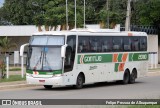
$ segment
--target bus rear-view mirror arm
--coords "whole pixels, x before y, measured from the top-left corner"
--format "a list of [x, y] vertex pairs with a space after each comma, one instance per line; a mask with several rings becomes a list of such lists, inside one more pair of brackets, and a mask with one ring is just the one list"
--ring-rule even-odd
[[28, 46], [30, 44], [28, 43], [21, 45], [20, 50], [20, 55], [22, 58], [23, 55], [25, 46]]
[[66, 44], [62, 46], [61, 49], [61, 57], [64, 58], [65, 58], [66, 47], [69, 45]]
[[24, 57], [23, 59], [24, 50], [25, 46], [28, 46], [29, 44], [30, 43], [25, 43], [27, 44], [23, 44], [20, 48], [20, 52], [21, 60], [21, 75], [23, 79], [24, 77], [24, 69], [23, 65], [24, 61], [23, 62]]

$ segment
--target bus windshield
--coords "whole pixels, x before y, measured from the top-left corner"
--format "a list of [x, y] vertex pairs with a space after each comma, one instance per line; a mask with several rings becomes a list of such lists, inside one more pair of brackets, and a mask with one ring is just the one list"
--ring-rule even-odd
[[28, 68], [32, 70], [36, 70], [47, 71], [59, 70], [62, 69], [62, 65], [61, 52], [61, 47], [48, 47], [44, 46], [42, 47], [30, 47], [29, 49], [28, 58], [29, 66]]
[[31, 38], [30, 44], [28, 52], [27, 68], [31, 70], [45, 71], [49, 71], [60, 70], [62, 69], [62, 65], [61, 50], [61, 46], [64, 45], [64, 36], [35, 36]]

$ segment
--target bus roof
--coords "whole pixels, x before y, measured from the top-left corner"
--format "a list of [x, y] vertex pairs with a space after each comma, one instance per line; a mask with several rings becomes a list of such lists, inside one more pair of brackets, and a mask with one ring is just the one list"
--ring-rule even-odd
[[117, 31], [113, 29], [72, 29], [74, 30], [66, 31], [51, 31], [39, 32], [32, 34], [35, 35], [78, 35], [76, 34], [81, 35], [90, 35], [97, 36], [95, 35], [100, 36], [146, 36], [148, 35], [144, 32], [127, 31], [124, 31], [120, 32], [122, 31]]

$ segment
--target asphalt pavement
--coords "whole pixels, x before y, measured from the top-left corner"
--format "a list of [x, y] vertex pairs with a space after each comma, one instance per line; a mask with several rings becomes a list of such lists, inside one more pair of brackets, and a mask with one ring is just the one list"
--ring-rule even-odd
[[[1, 82], [0, 85], [0, 90], [9, 89], [19, 88], [30, 87], [39, 86], [37, 85], [30, 85], [25, 82], [27, 81], [15, 81], [11, 82]], [[160, 76], [160, 68], [159, 67], [156, 69], [149, 69], [148, 72], [147, 76]], [[15, 72], [11, 72], [10, 71], [11, 75], [16, 74], [21, 74], [21, 72], [19, 71]]]

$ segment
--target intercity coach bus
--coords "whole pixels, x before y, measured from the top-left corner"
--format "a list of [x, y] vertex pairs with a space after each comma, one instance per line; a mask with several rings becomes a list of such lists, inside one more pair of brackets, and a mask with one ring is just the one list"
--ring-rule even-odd
[[90, 30], [84, 30], [59, 31], [38, 32], [32, 35], [28, 46], [27, 56], [26, 71], [26, 79], [28, 84], [39, 84], [43, 85], [47, 90], [55, 86], [73, 85], [76, 88], [82, 88], [84, 84], [87, 84], [99, 82], [121, 81], [123, 84], [134, 83], [136, 78], [145, 76], [147, 72], [148, 68], [148, 63], [147, 40], [147, 34], [143, 32], [136, 32], [126, 31], [122, 32], [114, 30]]

